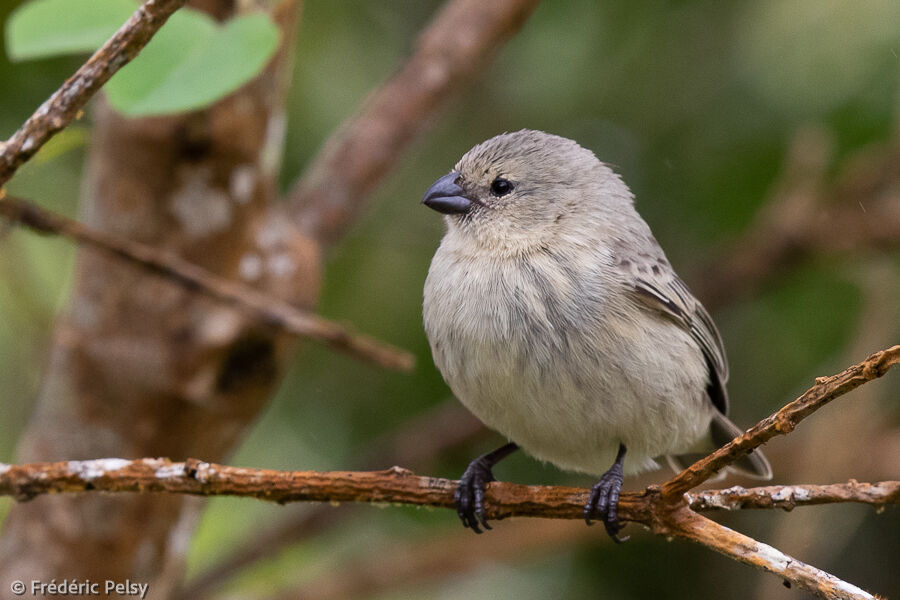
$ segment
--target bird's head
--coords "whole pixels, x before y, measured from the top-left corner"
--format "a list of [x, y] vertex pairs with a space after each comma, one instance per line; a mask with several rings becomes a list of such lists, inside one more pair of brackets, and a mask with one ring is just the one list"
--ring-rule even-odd
[[548, 243], [550, 239], [596, 225], [593, 221], [604, 221], [604, 214], [622, 203], [631, 204], [631, 194], [618, 177], [589, 150], [568, 139], [534, 130], [523, 130], [496, 136], [474, 147], [462, 157], [451, 172], [437, 180], [425, 193], [422, 203], [444, 215], [450, 233], [460, 235], [469, 243], [519, 253]]

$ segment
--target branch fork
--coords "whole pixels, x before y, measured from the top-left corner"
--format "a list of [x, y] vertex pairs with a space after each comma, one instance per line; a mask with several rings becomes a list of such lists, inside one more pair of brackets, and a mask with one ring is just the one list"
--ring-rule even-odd
[[[792, 431], [799, 422], [835, 398], [868, 381], [880, 377], [900, 361], [900, 345], [879, 352], [833, 376], [818, 379], [808, 391], [737, 438], [659, 486], [650, 486], [642, 492], [622, 493], [619, 504], [619, 519], [643, 524], [655, 534], [694, 541], [741, 562], [763, 569], [823, 598], [873, 600], [872, 594], [703, 516], [698, 511], [752, 508], [781, 508], [787, 510], [800, 506], [838, 502], [858, 502], [880, 507], [900, 503], [900, 481], [862, 483], [852, 480], [846, 484], [775, 486], [746, 489], [741, 487], [688, 493], [711, 476], [772, 437]], [[162, 492], [209, 496], [233, 495], [283, 503], [300, 501], [389, 503], [454, 508], [453, 494], [458, 481], [420, 476], [398, 466], [382, 471], [289, 472], [233, 467], [195, 460], [176, 462], [161, 458], [136, 460], [110, 459], [0, 466], [0, 494], [23, 500], [42, 494], [94, 491], [117, 492]], [[494, 481], [487, 486], [487, 512], [490, 519], [519, 516], [580, 520], [589, 490], [562, 486], [531, 486]]]

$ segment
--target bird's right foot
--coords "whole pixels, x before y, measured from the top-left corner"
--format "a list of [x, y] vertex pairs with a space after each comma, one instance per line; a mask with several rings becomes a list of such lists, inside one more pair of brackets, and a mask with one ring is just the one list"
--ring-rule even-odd
[[480, 457], [471, 462], [463, 474], [454, 495], [458, 515], [464, 526], [479, 534], [483, 532], [482, 527], [486, 530], [492, 529], [487, 521], [484, 504], [485, 489], [488, 482], [495, 481], [491, 467], [486, 465]]
[[512, 442], [494, 451], [481, 456], [472, 461], [468, 466], [461, 477], [454, 495], [457, 512], [464, 526], [479, 534], [486, 530], [492, 529], [487, 520], [485, 505], [485, 492], [487, 483], [495, 481], [491, 468], [500, 460], [516, 450], [518, 446]]

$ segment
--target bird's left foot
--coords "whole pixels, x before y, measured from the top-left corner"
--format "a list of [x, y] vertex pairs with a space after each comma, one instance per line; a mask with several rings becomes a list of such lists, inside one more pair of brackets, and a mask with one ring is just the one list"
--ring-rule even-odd
[[591, 489], [590, 495], [584, 509], [585, 520], [588, 525], [592, 525], [592, 519], [599, 519], [603, 521], [606, 531], [615, 542], [621, 543], [627, 540], [628, 536], [621, 538], [617, 535], [624, 526], [619, 522], [617, 511], [620, 493], [623, 483], [623, 462], [626, 449], [624, 445], [620, 444], [619, 451], [613, 465], [602, 475], [600, 479]]

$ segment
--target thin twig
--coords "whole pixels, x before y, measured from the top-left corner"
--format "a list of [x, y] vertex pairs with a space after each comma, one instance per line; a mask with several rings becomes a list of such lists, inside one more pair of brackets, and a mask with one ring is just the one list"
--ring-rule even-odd
[[834, 399], [869, 381], [884, 375], [890, 367], [900, 363], [900, 344], [873, 354], [862, 362], [852, 366], [833, 376], [816, 378], [816, 383], [798, 398], [774, 414], [761, 421], [742, 435], [689, 467], [665, 483], [661, 488], [662, 495], [667, 498], [676, 498], [705, 481], [719, 471], [775, 436], [790, 433], [800, 421]]
[[92, 229], [80, 223], [21, 199], [0, 196], [0, 215], [39, 233], [60, 235], [71, 240], [124, 259], [170, 279], [179, 284], [240, 308], [253, 315], [263, 323], [320, 342], [340, 351], [387, 368], [410, 372], [415, 359], [409, 353], [366, 336], [355, 333], [340, 325], [299, 309], [274, 297], [262, 293], [249, 286], [217, 276], [175, 255], [144, 244]]
[[720, 509], [726, 510], [779, 508], [788, 511], [798, 506], [851, 502], [880, 506], [900, 503], [900, 481], [887, 481], [875, 483], [862, 483], [852, 480], [847, 483], [824, 485], [785, 485], [748, 488], [737, 486], [720, 490], [705, 490], [695, 493], [688, 493], [687, 501], [692, 510], [701, 511]]
[[409, 144], [433, 122], [435, 117], [478, 72], [493, 55], [523, 24], [538, 4], [538, 0], [456, 0], [447, 3], [420, 35], [415, 51], [399, 70], [367, 99], [356, 117], [344, 123], [330, 139], [288, 195], [288, 202], [302, 230], [327, 245], [340, 236], [351, 223], [370, 193], [398, 161]]
[[[897, 472], [897, 459], [900, 455], [900, 446], [888, 447], [884, 442], [892, 437], [900, 439], [900, 430], [889, 416], [900, 388], [890, 385], [865, 385], [854, 392], [852, 410], [832, 410], [800, 429], [768, 452], [781, 482], [818, 480], [830, 481], [850, 473], [861, 480], [892, 478]], [[861, 304], [856, 316], [851, 337], [840, 352], [845, 364], [875, 348], [888, 347], [900, 334], [900, 275], [889, 255], [862, 256], [855, 260], [851, 280], [859, 289]], [[843, 564], [843, 559], [860, 545], [858, 534], [868, 516], [867, 511], [841, 511], [840, 526], [835, 526], [834, 513], [829, 511], [803, 511], [799, 514], [775, 515], [767, 525], [767, 543], [787, 553], [802, 552], [805, 562], [821, 566]], [[745, 600], [772, 600], [787, 596], [781, 584], [773, 578], [764, 578]], [[865, 456], [851, 447], [835, 448], [835, 440], [865, 440]], [[777, 453], [787, 453], [781, 460]], [[828, 542], [823, 543], [823, 532]]]
[[107, 42], [90, 57], [49, 99], [44, 102], [13, 136], [0, 145], [0, 188], [10, 179], [19, 167], [38, 151], [50, 138], [68, 125], [77, 115], [91, 97], [121, 68], [137, 56], [143, 48], [176, 10], [185, 4], [186, 0], [147, 0], [137, 10]]

